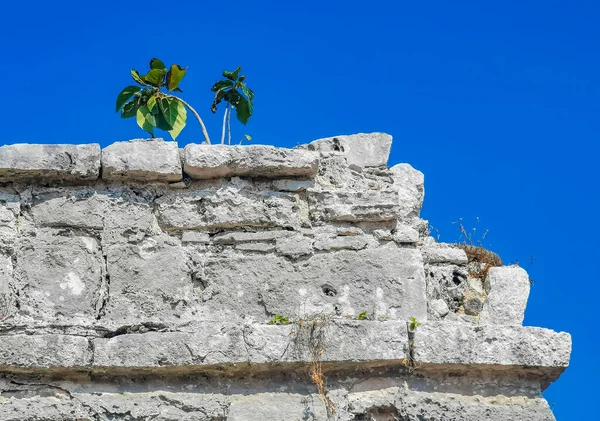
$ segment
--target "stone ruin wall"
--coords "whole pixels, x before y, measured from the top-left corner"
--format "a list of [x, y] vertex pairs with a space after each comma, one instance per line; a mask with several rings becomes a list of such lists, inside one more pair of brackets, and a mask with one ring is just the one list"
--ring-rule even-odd
[[[162, 140], [119, 142], [100, 150], [99, 145], [13, 145], [0, 148], [0, 420], [182, 420], [221, 421], [400, 420], [555, 420], [541, 393], [568, 365], [572, 343], [569, 334], [521, 325], [530, 288], [527, 273], [517, 266], [485, 268], [455, 246], [437, 243], [427, 235], [427, 222], [419, 218], [424, 192], [424, 175], [407, 164], [387, 166], [392, 137], [378, 133], [324, 139], [293, 149], [256, 146], [188, 145], [184, 148]], [[309, 376], [310, 361], [315, 360], [312, 332], [318, 329], [325, 398]], [[269, 325], [275, 314], [292, 320], [288, 325]], [[406, 323], [412, 316], [422, 323], [411, 333]]]

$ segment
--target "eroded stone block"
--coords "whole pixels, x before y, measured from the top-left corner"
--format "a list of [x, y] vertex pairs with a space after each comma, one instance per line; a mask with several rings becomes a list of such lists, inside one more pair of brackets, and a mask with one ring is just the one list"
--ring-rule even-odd
[[93, 180], [99, 178], [100, 168], [100, 148], [98, 144], [77, 145], [55, 144], [17, 144], [0, 146], [0, 182], [29, 180], [27, 179], [54, 180], [58, 181], [63, 180]]
[[340, 154], [346, 158], [348, 165], [352, 165], [360, 167], [370, 167], [383, 166], [387, 165], [392, 143], [392, 137], [384, 133], [359, 133], [361, 134], [338, 136], [316, 140], [306, 145], [300, 147], [313, 151], [318, 151], [324, 156], [329, 156], [333, 154]]
[[125, 180], [134, 181], [144, 181], [175, 182], [182, 179], [182, 169], [178, 146], [176, 142], [168, 142], [161, 139], [137, 139], [126, 142], [115, 142], [102, 150], [102, 179], [113, 181]]
[[485, 282], [485, 288], [487, 295], [480, 318], [481, 324], [518, 325], [522, 325], [530, 290], [530, 283], [528, 274], [525, 270], [517, 266], [511, 266], [509, 267], [493, 267], [489, 269]]

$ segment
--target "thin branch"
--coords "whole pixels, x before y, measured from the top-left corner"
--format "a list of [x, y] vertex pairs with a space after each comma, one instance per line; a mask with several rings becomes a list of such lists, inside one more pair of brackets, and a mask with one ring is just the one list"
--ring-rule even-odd
[[222, 127], [221, 144], [224, 144], [225, 137], [226, 123], [229, 106], [230, 105], [227, 105], [224, 113]]
[[231, 128], [230, 124], [231, 118], [231, 114], [232, 110], [236, 107], [231, 107], [233, 108], [229, 110], [228, 117], [228, 142], [230, 146], [231, 144]]
[[206, 128], [203, 121], [195, 109], [182, 99], [173, 95], [170, 95], [170, 97], [175, 98], [182, 102], [184, 106], [185, 106], [190, 109], [195, 116], [201, 126], [204, 137], [207, 144], [211, 144], [209, 136]]

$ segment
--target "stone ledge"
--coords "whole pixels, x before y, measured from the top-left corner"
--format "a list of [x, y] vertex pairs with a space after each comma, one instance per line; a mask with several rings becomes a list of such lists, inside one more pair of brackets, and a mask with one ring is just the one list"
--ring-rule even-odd
[[149, 140], [138, 139], [125, 142], [115, 142], [102, 150], [102, 179], [110, 181], [130, 180], [150, 182], [154, 181], [163, 182], [176, 182], [182, 179], [182, 170], [178, 147], [176, 142], [167, 142], [161, 139], [155, 139]]
[[[292, 325], [276, 326], [254, 324], [243, 326], [232, 323], [205, 323], [187, 327], [188, 332], [151, 332], [140, 334], [125, 334], [109, 338], [93, 338], [93, 356], [86, 338], [78, 336], [60, 335], [2, 335], [0, 343], [0, 371], [36, 371], [53, 368], [111, 373], [125, 372], [130, 373], [156, 370], [176, 372], [184, 367], [194, 370], [210, 369], [219, 366], [245, 363], [254, 364], [307, 362], [302, 343], [297, 347], [293, 341]], [[463, 367], [511, 371], [521, 368], [534, 369], [538, 375], [554, 380], [568, 365], [571, 349], [571, 335], [540, 328], [509, 326], [493, 326], [475, 327], [444, 322], [429, 322], [421, 324], [414, 336], [414, 357], [418, 364], [426, 368], [438, 367], [445, 371]], [[405, 358], [409, 345], [406, 323], [398, 321], [357, 321], [336, 319], [330, 324], [327, 335], [330, 339], [322, 361], [332, 363], [369, 363], [378, 362], [395, 365]]]
[[0, 182], [15, 181], [21, 181], [28, 179], [57, 180], [55, 181], [93, 180], [98, 179], [100, 172], [100, 161], [101, 153], [99, 144], [76, 145], [58, 144], [16, 144], [0, 146]]
[[277, 148], [272, 146], [256, 145], [244, 146], [210, 145], [188, 144], [183, 150], [184, 171], [194, 179], [207, 179], [237, 176], [246, 176], [272, 178], [298, 177], [311, 178], [316, 177], [318, 166], [318, 157], [317, 153], [296, 149]]

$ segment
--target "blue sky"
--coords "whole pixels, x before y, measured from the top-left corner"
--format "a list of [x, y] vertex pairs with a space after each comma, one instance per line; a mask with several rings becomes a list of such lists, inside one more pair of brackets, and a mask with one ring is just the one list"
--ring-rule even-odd
[[[210, 114], [211, 87], [223, 70], [242, 65], [248, 84], [256, 92], [255, 113], [246, 128], [234, 122], [234, 139], [250, 133], [254, 142], [291, 147], [320, 137], [382, 130], [395, 136], [390, 163], [407, 162], [425, 173], [426, 197], [422, 215], [440, 231], [441, 240], [456, 241], [459, 233], [452, 223], [460, 218], [480, 232], [490, 230], [485, 242], [508, 262], [519, 260], [534, 279], [525, 324], [569, 331], [575, 340], [570, 369], [544, 393], [559, 421], [587, 419], [596, 411], [596, 389], [588, 380], [600, 377], [598, 328], [595, 322], [600, 280], [598, 141], [600, 133], [600, 24], [600, 3], [591, 1], [507, 1], [497, 2], [397, 1], [211, 2], [185, 1], [173, 2], [72, 2], [5, 2], [0, 30], [0, 72], [3, 76], [0, 143], [107, 143], [145, 136], [133, 120], [121, 120], [113, 109], [119, 89], [130, 84], [129, 71], [132, 66], [144, 72], [151, 56], [190, 67], [181, 85], [184, 97], [203, 115], [213, 140], [219, 137], [221, 115]], [[191, 119], [178, 140], [182, 144], [202, 141], [199, 126]]]

